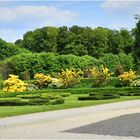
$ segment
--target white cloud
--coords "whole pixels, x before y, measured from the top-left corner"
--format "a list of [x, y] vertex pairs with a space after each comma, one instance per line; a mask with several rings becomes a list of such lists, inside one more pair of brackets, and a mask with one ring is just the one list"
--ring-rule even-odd
[[74, 19], [77, 15], [76, 13], [66, 10], [60, 10], [54, 7], [50, 6], [46, 6], [26, 5], [22, 5], [17, 7], [12, 8], [6, 7], [0, 7], [0, 21], [6, 22], [10, 22], [20, 20], [28, 22], [28, 21], [32, 22], [37, 21], [43, 22], [45, 21], [54, 22], [54, 21], [59, 23], [68, 22]]
[[52, 6], [36, 5], [19, 5], [21, 6], [13, 7], [0, 7], [0, 37], [5, 40], [11, 42], [13, 42], [19, 38], [22, 38], [23, 35], [26, 31], [33, 30], [36, 28], [39, 28], [45, 26], [60, 26], [69, 24], [74, 22], [75, 21], [78, 14], [70, 11], [68, 10], [63, 10], [56, 8]]
[[104, 0], [106, 1], [102, 2], [101, 7], [108, 10], [118, 10], [122, 9], [127, 8], [133, 5], [136, 1], [129, 0], [125, 1], [125, 0], [124, 1], [120, 0]]

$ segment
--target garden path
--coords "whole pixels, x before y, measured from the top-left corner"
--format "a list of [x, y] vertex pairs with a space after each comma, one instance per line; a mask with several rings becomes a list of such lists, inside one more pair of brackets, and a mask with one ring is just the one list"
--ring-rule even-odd
[[[0, 121], [0, 139], [10, 139], [8, 138], [15, 139], [63, 139], [112, 139], [110, 140], [117, 139], [140, 139], [140, 137], [134, 137], [136, 136], [132, 134], [129, 134], [129, 137], [125, 136], [114, 135], [108, 134], [103, 134], [105, 133], [100, 134], [92, 133], [92, 128], [93, 130], [94, 125], [92, 125], [88, 128], [90, 132], [90, 133], [83, 132], [84, 129], [82, 129], [81, 133], [74, 129], [75, 128], [96, 123], [99, 122], [106, 120], [108, 121], [109, 119], [120, 116], [129, 114], [136, 114], [134, 118], [138, 118], [136, 115], [140, 113], [140, 100], [132, 100], [134, 101], [129, 101], [99, 105], [87, 107], [63, 110], [53, 111], [48, 112], [36, 113], [25, 115], [11, 117], [1, 118]], [[136, 125], [137, 126], [135, 127], [140, 126], [140, 122], [135, 121]], [[112, 129], [114, 129], [114, 127], [112, 124]], [[129, 119], [129, 115], [127, 116]], [[130, 127], [132, 126], [127, 126]], [[79, 128], [78, 131], [80, 130]], [[103, 131], [105, 130], [100, 130]]]

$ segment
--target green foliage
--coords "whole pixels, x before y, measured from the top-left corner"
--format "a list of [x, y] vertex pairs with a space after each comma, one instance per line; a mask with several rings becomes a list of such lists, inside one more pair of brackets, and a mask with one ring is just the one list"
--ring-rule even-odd
[[67, 97], [71, 96], [71, 93], [70, 93], [64, 92], [66, 93], [61, 93], [62, 98], [63, 97]]
[[127, 71], [134, 68], [134, 59], [131, 54], [128, 54], [128, 55], [124, 53], [119, 53], [121, 54], [118, 54], [119, 59], [122, 66], [125, 71]]
[[[32, 79], [34, 75], [34, 74], [39, 73], [43, 71], [44, 64], [42, 59], [41, 58], [39, 54], [33, 53], [35, 54], [29, 53], [22, 53], [24, 54], [17, 55], [10, 58], [3, 62], [2, 67], [3, 67], [3, 71], [4, 75], [8, 75], [8, 74], [12, 73], [16, 75], [20, 75], [20, 77], [23, 72], [28, 72], [28, 73]], [[21, 78], [23, 78], [22, 76]], [[6, 72], [8, 73], [5, 73]]]
[[110, 53], [117, 54], [121, 52], [130, 53], [132, 53], [133, 48], [134, 40], [129, 31], [123, 29], [119, 31], [107, 29], [107, 28], [98, 27], [94, 29], [93, 29], [89, 27], [80, 27], [75, 25], [69, 28], [67, 26], [59, 27], [60, 28], [54, 27], [45, 27], [38, 29], [34, 31], [30, 31], [24, 34], [23, 40], [17, 40], [15, 43], [16, 45], [21, 46], [33, 52], [56, 52], [59, 54], [72, 54], [80, 56], [85, 55], [89, 55], [98, 58], [108, 52]]
[[33, 52], [56, 52], [56, 40], [58, 32], [58, 28], [52, 27], [44, 27], [40, 29], [36, 29], [36, 30], [32, 32], [32, 31], [27, 32], [24, 36], [23, 39], [23, 45], [22, 43], [23, 47], [25, 47], [27, 49], [32, 51]]
[[113, 54], [106, 54], [105, 56], [100, 58], [100, 60], [103, 64], [105, 67], [109, 68], [109, 69], [111, 73], [115, 72], [116, 68], [116, 67], [120, 65], [120, 61], [118, 56]]
[[[53, 105], [58, 104], [62, 104], [64, 103], [64, 99], [62, 99], [62, 97], [60, 93], [55, 93], [57, 94], [51, 93], [46, 93], [42, 94], [29, 94], [21, 95], [23, 94], [18, 95], [15, 97], [10, 97], [8, 96], [4, 98], [0, 98], [0, 105], [7, 106], [8, 104], [8, 106], [12, 105], [10, 106], [16, 105], [14, 106], [19, 105], [42, 105], [47, 104], [45, 105], [51, 104]], [[64, 94], [68, 96], [64, 96], [67, 97], [70, 95], [66, 94]]]
[[120, 96], [116, 94], [110, 94], [106, 93], [108, 94], [105, 93], [103, 94], [90, 94], [90, 96], [86, 96], [78, 97], [78, 100], [102, 100], [111, 99], [120, 98]]
[[23, 105], [27, 105], [27, 102], [25, 101], [23, 101], [19, 98], [0, 98], [0, 106], [14, 106]]
[[0, 40], [0, 61], [4, 60], [6, 58], [10, 57], [14, 55], [19, 54], [22, 52], [23, 53], [24, 52], [28, 53], [28, 50], [27, 52], [25, 48], [19, 48], [15, 45], [11, 43], [8, 43], [1, 39]]
[[15, 97], [25, 99], [30, 99], [41, 98], [41, 95], [39, 94], [26, 94], [24, 95], [18, 95]]

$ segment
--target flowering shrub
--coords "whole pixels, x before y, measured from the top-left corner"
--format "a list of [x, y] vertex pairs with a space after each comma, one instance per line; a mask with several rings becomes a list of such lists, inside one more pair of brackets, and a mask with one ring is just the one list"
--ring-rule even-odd
[[60, 79], [62, 82], [65, 88], [72, 85], [73, 84], [74, 84], [79, 81], [78, 78], [80, 78], [80, 73], [75, 71], [76, 70], [69, 69], [65, 69], [67, 70], [62, 70], [62, 72], [58, 74]]
[[94, 84], [92, 85], [99, 87], [99, 86], [103, 86], [108, 78], [108, 77], [112, 76], [111, 75], [108, 68], [107, 68], [102, 65], [98, 68], [94, 67], [86, 70], [86, 73], [87, 77], [92, 78], [94, 80]]
[[136, 71], [131, 70], [127, 72], [125, 72], [119, 76], [119, 80], [121, 81], [122, 86], [129, 86], [133, 81], [136, 77], [135, 72]]
[[26, 91], [27, 87], [27, 84], [22, 81], [23, 80], [18, 79], [18, 76], [14, 75], [8, 75], [11, 77], [9, 78], [8, 79], [4, 81], [3, 85], [4, 85], [3, 91], [8, 92], [21, 92]]
[[42, 88], [48, 86], [52, 81], [52, 77], [49, 75], [47, 76], [41, 73], [37, 73], [37, 75], [36, 73], [34, 77], [36, 80], [35, 81], [35, 85], [36, 85], [40, 88]]
[[63, 83], [61, 79], [53, 78], [52, 77], [52, 81], [51, 86], [52, 86], [56, 88], [62, 87], [63, 85]]
[[132, 81], [131, 86], [136, 87], [140, 87], [140, 79], [139, 79]]

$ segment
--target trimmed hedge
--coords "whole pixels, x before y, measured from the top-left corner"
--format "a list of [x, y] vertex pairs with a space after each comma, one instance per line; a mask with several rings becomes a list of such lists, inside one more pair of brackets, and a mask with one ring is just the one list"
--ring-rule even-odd
[[27, 99], [32, 99], [41, 98], [41, 95], [39, 94], [28, 94], [26, 95], [19, 95], [15, 96], [18, 98]]
[[[115, 94], [117, 95], [113, 94], [108, 93], [110, 94], [106, 93], [108, 94], [96, 94], [92, 93], [94, 94], [90, 94], [90, 96], [88, 96], [78, 97], [78, 100], [99, 100], [112, 99], [120, 98], [120, 95]], [[92, 95], [92, 96], [91, 97], [91, 95]]]
[[93, 92], [102, 93], [127, 93], [129, 92], [136, 93], [140, 92], [140, 87], [124, 87], [118, 88], [109, 87], [105, 88], [77, 88], [73, 89], [75, 88], [61, 89], [55, 89], [39, 90], [34, 91], [18, 92], [0, 92], [0, 98], [9, 97], [16, 97], [18, 95], [34, 94], [49, 93], [53, 93], [51, 94], [57, 93], [61, 93], [59, 94], [66, 92], [70, 92], [72, 94], [89, 94]]
[[67, 97], [71, 96], [71, 93], [61, 93], [62, 98], [63, 97]]
[[49, 104], [51, 102], [47, 99], [29, 99], [28, 104], [31, 105], [42, 105]]
[[63, 100], [61, 95], [60, 97], [60, 94], [47, 94], [43, 93], [45, 94], [38, 94], [32, 95], [34, 94], [22, 95], [17, 95], [17, 97], [16, 98], [12, 97], [6, 98], [7, 97], [3, 98], [0, 98], [0, 105], [4, 106], [23, 105], [44, 105], [53, 104], [51, 105], [59, 104], [63, 104], [64, 102], [64, 98]]
[[63, 99], [59, 98], [61, 99], [52, 100], [49, 102], [53, 105], [62, 104], [64, 104], [64, 99]]
[[0, 98], [0, 106], [17, 106], [21, 105], [19, 106], [23, 105], [27, 105], [28, 103], [29, 102], [25, 100], [21, 100], [21, 98]]

